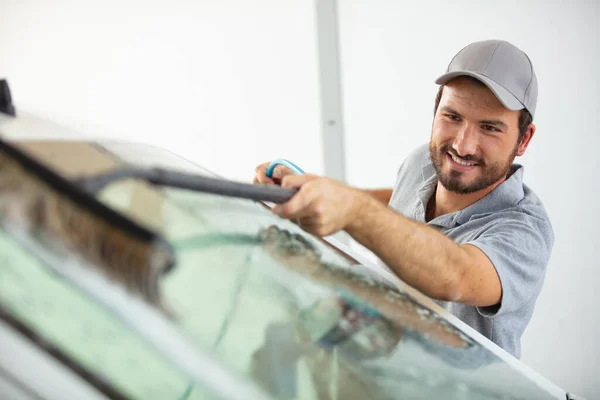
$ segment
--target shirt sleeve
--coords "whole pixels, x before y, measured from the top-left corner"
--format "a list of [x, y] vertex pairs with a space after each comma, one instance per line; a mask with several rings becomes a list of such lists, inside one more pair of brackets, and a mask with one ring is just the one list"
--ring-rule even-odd
[[414, 201], [414, 193], [424, 181], [423, 168], [429, 161], [429, 148], [427, 144], [423, 144], [410, 153], [401, 164], [396, 173], [396, 178], [391, 198], [388, 205], [392, 208], [406, 216], [406, 209], [413, 205]]
[[492, 317], [516, 311], [526, 303], [537, 297], [541, 289], [554, 240], [552, 229], [548, 220], [514, 211], [510, 211], [498, 222], [493, 223], [474, 240], [466, 243], [475, 246], [485, 253], [495, 268], [500, 280], [502, 289], [502, 295], [500, 304], [488, 307], [477, 307], [478, 312], [485, 317]]

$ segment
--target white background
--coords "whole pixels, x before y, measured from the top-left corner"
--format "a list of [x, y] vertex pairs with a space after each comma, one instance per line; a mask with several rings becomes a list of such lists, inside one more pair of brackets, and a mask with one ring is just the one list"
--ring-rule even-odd
[[161, 145], [231, 178], [251, 180], [257, 163], [270, 160], [273, 156], [289, 158], [311, 171], [323, 172], [319, 107], [317, 50], [314, 3], [305, 1], [175, 0], [167, 2], [151, 0], [57, 1], [0, 0], [0, 76], [8, 77], [15, 102], [20, 108], [54, 120], [89, 134], [129, 140], [137, 140]]
[[[255, 164], [277, 157], [288, 157], [308, 171], [323, 173], [324, 158], [320, 135], [318, 68], [314, 2], [306, 0], [204, 1], [115, 1], [89, 2], [58, 0], [53, 2], [0, 0], [0, 76], [8, 77], [17, 107], [91, 134], [161, 145], [228, 177], [250, 181]], [[590, 399], [600, 396], [600, 314], [596, 306], [600, 277], [597, 247], [600, 232], [598, 163], [600, 106], [599, 4], [595, 0], [551, 1], [424, 1], [418, 2], [338, 0], [347, 173], [349, 183], [363, 187], [391, 186], [401, 160], [417, 145], [429, 139], [436, 78], [459, 49], [473, 41], [494, 38], [507, 39], [527, 52], [535, 65], [540, 88], [536, 122], [538, 130], [525, 157], [518, 160], [526, 166], [525, 180], [544, 201], [555, 228], [556, 242], [545, 284], [532, 321], [523, 338], [523, 361], [556, 384]]]

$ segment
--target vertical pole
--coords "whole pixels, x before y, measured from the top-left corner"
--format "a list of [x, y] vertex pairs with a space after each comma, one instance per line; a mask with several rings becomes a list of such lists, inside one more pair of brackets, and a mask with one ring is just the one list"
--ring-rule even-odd
[[324, 171], [326, 176], [345, 182], [346, 176], [344, 134], [341, 81], [338, 20], [337, 9], [337, 0], [316, 0], [319, 75], [321, 106], [321, 120], [324, 162]]

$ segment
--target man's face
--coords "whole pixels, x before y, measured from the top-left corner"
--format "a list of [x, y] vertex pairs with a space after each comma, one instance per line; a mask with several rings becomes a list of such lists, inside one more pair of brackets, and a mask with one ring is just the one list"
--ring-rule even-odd
[[447, 190], [461, 194], [473, 193], [486, 188], [506, 177], [516, 155], [522, 155], [527, 145], [519, 146], [518, 140], [519, 132], [518, 121], [520, 112], [506, 109], [488, 88], [466, 78], [458, 78], [448, 83], [444, 88], [438, 109], [434, 118], [430, 143], [430, 156], [440, 182]]

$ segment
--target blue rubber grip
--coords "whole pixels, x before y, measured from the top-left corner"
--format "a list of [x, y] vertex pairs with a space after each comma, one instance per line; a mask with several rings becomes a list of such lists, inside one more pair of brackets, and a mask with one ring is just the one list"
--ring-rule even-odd
[[273, 173], [276, 166], [278, 165], [282, 165], [288, 168], [294, 172], [294, 173], [302, 175], [304, 172], [302, 169], [295, 164], [288, 160], [279, 158], [271, 162], [266, 172], [266, 176], [269, 178], [272, 178]]

